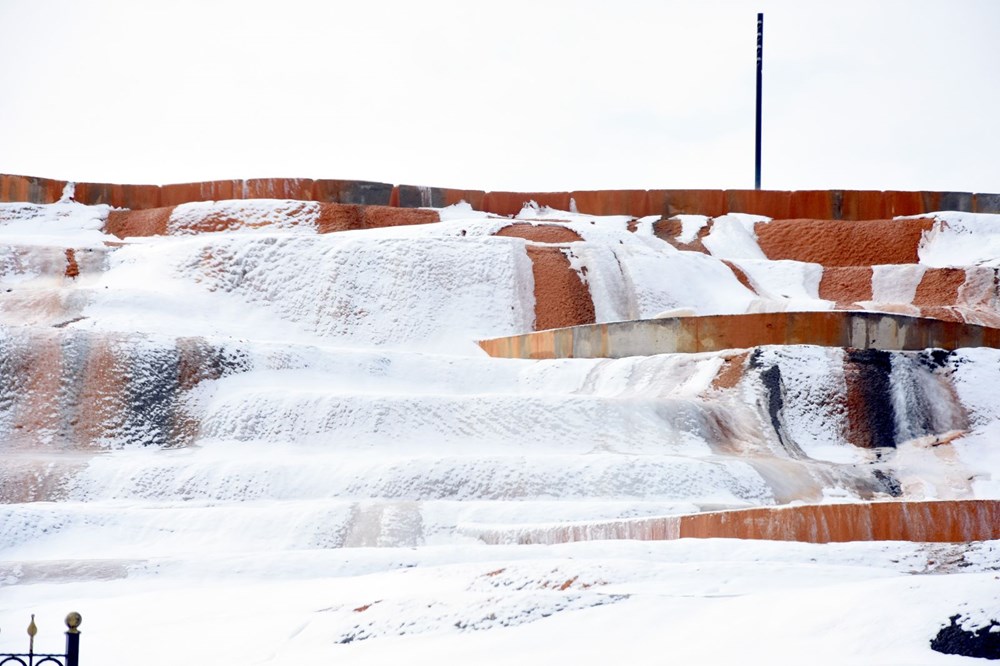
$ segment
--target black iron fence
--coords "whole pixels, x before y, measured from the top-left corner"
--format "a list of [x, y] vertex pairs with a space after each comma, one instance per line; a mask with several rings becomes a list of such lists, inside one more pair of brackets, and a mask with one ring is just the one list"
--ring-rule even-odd
[[27, 653], [0, 653], [0, 666], [79, 666], [79, 648], [80, 636], [79, 627], [83, 620], [79, 613], [71, 612], [65, 617], [66, 631], [65, 652], [60, 654], [46, 653], [35, 653], [34, 642], [38, 630], [34, 620], [35, 616], [31, 614], [31, 620], [27, 628], [27, 633], [29, 637]]

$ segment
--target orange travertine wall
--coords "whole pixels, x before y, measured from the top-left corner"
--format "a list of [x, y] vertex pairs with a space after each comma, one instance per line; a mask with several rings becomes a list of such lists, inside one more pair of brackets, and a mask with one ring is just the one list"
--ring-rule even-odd
[[681, 538], [728, 538], [794, 541], [817, 543], [890, 540], [924, 542], [965, 542], [1000, 538], [1000, 500], [944, 500], [940, 501], [887, 501], [768, 507], [711, 512], [687, 515], [556, 526], [512, 532], [492, 531], [480, 534], [478, 538], [489, 543], [547, 544], [586, 540], [627, 539], [644, 540], [665, 540]]
[[[438, 211], [373, 205], [321, 203], [316, 224], [318, 233], [329, 233], [339, 231], [432, 223], [440, 221]], [[135, 210], [125, 209], [110, 211], [104, 230], [120, 238], [169, 234], [169, 219], [176, 205], [156, 208]], [[224, 212], [206, 214], [196, 231], [201, 232], [217, 231], [240, 226], [241, 220]]]
[[844, 221], [834, 220], [814, 220], [793, 218], [776, 220], [756, 225], [757, 240], [761, 249], [769, 260], [792, 260], [820, 264], [826, 267], [845, 267], [919, 263], [919, 246], [924, 233], [933, 227], [934, 221], [929, 218], [894, 220], [879, 219]]
[[680, 524], [680, 536], [698, 538], [726, 536], [733, 538], [803, 541], [819, 543], [869, 540], [899, 540], [925, 542], [960, 542], [1000, 538], [1000, 500], [947, 500], [943, 501], [882, 502], [811, 505], [698, 514], [682, 517]]
[[567, 358], [614, 358], [665, 353], [691, 353], [749, 348], [762, 345], [808, 344], [825, 346], [898, 350], [920, 350], [928, 348], [1000, 347], [1000, 329], [959, 322], [866, 311], [814, 311], [810, 312], [783, 312], [677, 317], [582, 325], [479, 341], [479, 345], [490, 355], [496, 357], [538, 359]]
[[[274, 198], [401, 207], [442, 207], [464, 200], [475, 208], [501, 215], [514, 215], [529, 200], [566, 211], [574, 204], [579, 212], [598, 215], [621, 214], [635, 216], [689, 214], [717, 216], [733, 211], [765, 215], [776, 219], [799, 218], [857, 220], [883, 219], [901, 215], [914, 215], [943, 210], [1000, 213], [1000, 194], [957, 192], [920, 192], [840, 190], [798, 191], [712, 190], [612, 190], [559, 192], [494, 192], [389, 184], [369, 181], [287, 178], [267, 178], [160, 185], [81, 183], [75, 185], [75, 200], [87, 204], [109, 204], [118, 208], [143, 209], [171, 206], [194, 201], [258, 198]], [[58, 200], [67, 181], [27, 176], [0, 174], [0, 201], [50, 203]]]

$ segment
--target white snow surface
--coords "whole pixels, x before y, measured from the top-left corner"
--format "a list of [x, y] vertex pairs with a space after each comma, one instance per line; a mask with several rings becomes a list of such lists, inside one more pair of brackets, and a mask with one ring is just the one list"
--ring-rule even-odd
[[767, 221], [766, 217], [732, 213], [714, 219], [712, 230], [703, 240], [703, 244], [714, 256], [724, 259], [738, 260], [743, 259], [767, 259], [758, 245], [754, 229], [755, 223]]
[[[442, 663], [508, 664], [709, 663], [946, 664], [961, 661], [929, 650], [929, 641], [955, 612], [977, 621], [999, 617], [1000, 541], [969, 544], [855, 543], [822, 545], [716, 539], [487, 546], [475, 536], [486, 531], [683, 514], [708, 509], [885, 497], [870, 481], [873, 466], [891, 471], [911, 498], [1000, 497], [999, 351], [960, 349], [938, 368], [916, 353], [893, 353], [890, 380], [901, 445], [882, 459], [846, 441], [844, 350], [812, 347], [766, 347], [755, 351], [741, 384], [730, 390], [714, 389], [713, 379], [738, 352], [542, 362], [487, 358], [474, 340], [530, 331], [534, 324], [534, 281], [524, 239], [492, 236], [513, 220], [479, 213], [462, 203], [442, 210], [442, 223], [318, 235], [313, 205], [283, 201], [211, 202], [177, 207], [169, 220], [174, 236], [118, 240], [102, 232], [109, 209], [66, 201], [52, 205], [0, 204], [0, 361], [0, 476], [0, 598], [0, 652], [21, 651], [29, 612], [40, 627], [35, 649], [59, 649], [62, 617], [71, 609], [83, 613], [83, 664], [126, 664], [138, 653], [149, 664]], [[564, 225], [582, 237], [562, 248], [591, 291], [598, 322], [642, 318], [669, 311], [703, 314], [831, 307], [818, 298], [819, 266], [766, 260], [753, 237], [754, 216], [718, 217], [704, 243], [712, 255], [680, 251], [652, 235], [652, 219], [640, 220], [632, 234], [625, 216], [591, 216], [528, 205], [517, 221]], [[75, 368], [76, 351], [107, 343], [124, 367], [86, 367], [120, 382], [119, 392], [99, 398], [139, 406], [96, 444], [60, 440], [70, 415], [28, 437], [18, 432], [19, 418]], [[1000, 217], [943, 213], [921, 247], [921, 266], [999, 265]], [[148, 367], [160, 368], [195, 340], [223, 370], [173, 397], [129, 393]], [[876, 267], [874, 300], [906, 302], [923, 269]], [[167, 400], [177, 422], [194, 423], [189, 436], [161, 446], [153, 408], [140, 398]], [[31, 374], [34, 344], [63, 351], [58, 372]], [[765, 373], [779, 377], [781, 436], [775, 434]], [[187, 234], [213, 215], [239, 220], [226, 232]], [[745, 289], [721, 259], [733, 260], [747, 273], [758, 293]], [[64, 250], [76, 249], [81, 275], [63, 276]], [[694, 239], [707, 220], [682, 219], [682, 239]], [[928, 441], [958, 435], [950, 447], [932, 447]], [[37, 493], [30, 500], [15, 497], [21, 485]], [[17, 385], [18, 372], [38, 380]]]
[[935, 220], [931, 230], [924, 233], [919, 250], [920, 263], [933, 267], [978, 266], [1000, 267], [1000, 215], [959, 212], [940, 212], [930, 216]]
[[5, 245], [34, 245], [63, 244], [67, 247], [100, 247], [107, 241], [119, 240], [102, 232], [110, 209], [107, 205], [89, 206], [66, 200], [52, 204], [0, 203], [0, 236]]
[[204, 225], [212, 219], [231, 221], [227, 228], [241, 230], [265, 228], [269, 231], [280, 229], [299, 228], [305, 230], [314, 230], [320, 213], [320, 204], [316, 202], [258, 199], [256, 200], [237, 200], [194, 202], [178, 205], [171, 212], [167, 229], [169, 234], [199, 233], [199, 225]]
[[680, 235], [675, 238], [679, 243], [687, 244], [693, 242], [697, 237], [698, 232], [705, 227], [708, 222], [709, 218], [701, 215], [677, 215], [676, 218], [680, 220], [682, 224], [682, 231]]
[[916, 265], [884, 265], [874, 266], [872, 280], [873, 302], [889, 304], [912, 304], [917, 289], [926, 270], [925, 266], [918, 264]]

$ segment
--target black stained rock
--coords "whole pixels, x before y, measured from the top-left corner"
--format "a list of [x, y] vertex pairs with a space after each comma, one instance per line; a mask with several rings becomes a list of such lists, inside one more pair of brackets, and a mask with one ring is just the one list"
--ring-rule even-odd
[[971, 631], [961, 628], [960, 615], [956, 614], [950, 617], [950, 625], [942, 628], [930, 642], [931, 649], [941, 653], [996, 660], [1000, 659], [1000, 623], [991, 619], [988, 624]]
[[865, 424], [870, 436], [866, 448], [896, 447], [895, 406], [892, 399], [892, 385], [891, 378], [892, 370], [891, 355], [888, 351], [873, 349], [847, 349], [846, 360], [854, 377], [852, 384], [861, 397], [857, 404], [860, 409], [859, 420]]
[[889, 472], [877, 469], [872, 473], [887, 494], [893, 497], [901, 497], [903, 493], [901, 485], [897, 479]]

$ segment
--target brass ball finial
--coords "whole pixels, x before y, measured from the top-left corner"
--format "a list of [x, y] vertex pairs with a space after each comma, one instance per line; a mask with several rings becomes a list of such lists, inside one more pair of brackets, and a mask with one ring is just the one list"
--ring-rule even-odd
[[65, 619], [65, 623], [68, 628], [68, 633], [79, 633], [78, 628], [82, 623], [82, 616], [76, 612], [70, 612]]
[[37, 633], [37, 627], [35, 623], [35, 615], [31, 613], [31, 620], [27, 630], [29, 637], [33, 638]]

